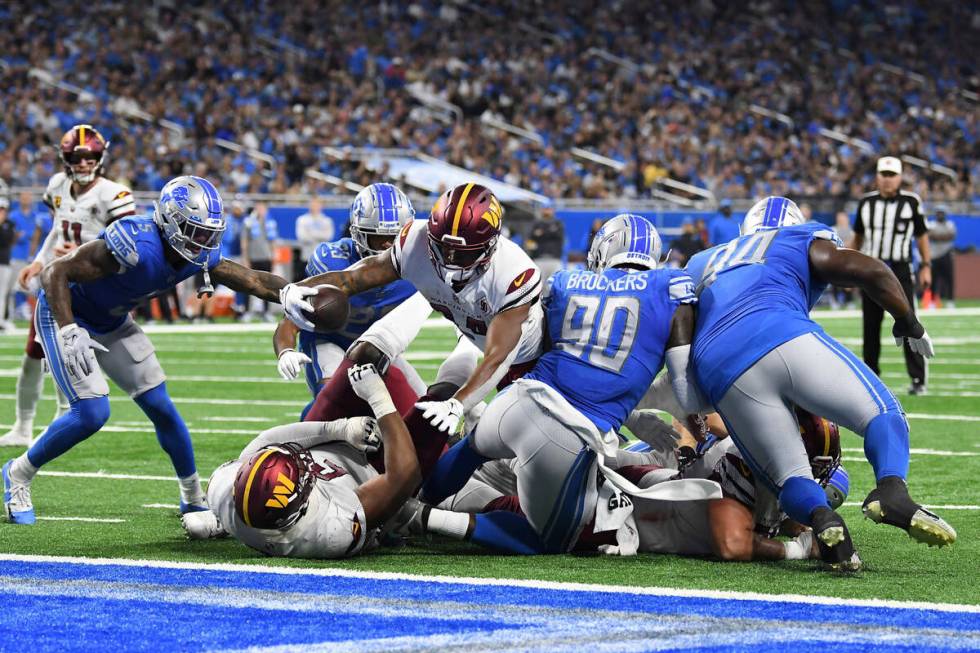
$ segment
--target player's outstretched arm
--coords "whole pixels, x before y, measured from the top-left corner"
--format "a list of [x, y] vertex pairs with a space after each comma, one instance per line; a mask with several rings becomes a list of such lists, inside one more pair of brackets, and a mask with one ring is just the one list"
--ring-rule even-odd
[[754, 532], [754, 519], [751, 511], [743, 504], [730, 496], [721, 499], [711, 500], [708, 505], [708, 519], [713, 553], [721, 560], [730, 561], [803, 559], [814, 557], [812, 531], [806, 530], [796, 538], [785, 542], [760, 535]]
[[904, 293], [902, 286], [890, 268], [881, 261], [853, 250], [838, 248], [834, 243], [824, 240], [816, 240], [810, 245], [809, 256], [810, 267], [820, 279], [836, 286], [857, 286], [890, 314], [896, 321], [892, 332], [899, 344], [902, 339], [907, 339], [912, 350], [928, 358], [934, 355], [931, 340], [916, 316]]
[[313, 362], [306, 354], [296, 351], [296, 338], [300, 329], [287, 319], [283, 319], [278, 324], [273, 337], [274, 351], [278, 360], [277, 367], [282, 378], [287, 381], [295, 379], [302, 369], [302, 365]]
[[238, 292], [244, 292], [268, 302], [279, 303], [279, 291], [288, 283], [282, 277], [266, 272], [253, 270], [227, 259], [222, 259], [219, 263], [209, 271], [214, 280]]
[[451, 433], [455, 431], [463, 414], [481, 401], [497, 384], [507, 372], [516, 355], [525, 323], [534, 301], [499, 313], [493, 318], [488, 328], [483, 359], [466, 382], [453, 397], [445, 401], [435, 402], [421, 402], [415, 405], [424, 412], [423, 417], [428, 420], [437, 428]]
[[671, 321], [671, 327], [666, 346], [666, 362], [671, 385], [676, 399], [683, 411], [689, 415], [702, 414], [713, 411], [713, 407], [706, 400], [695, 382], [693, 372], [690, 368], [690, 353], [695, 323], [695, 310], [692, 304], [683, 304], [677, 307]]
[[104, 240], [96, 239], [76, 249], [66, 256], [53, 260], [42, 269], [41, 282], [47, 301], [58, 324], [63, 327], [74, 323], [69, 286], [69, 282], [83, 282], [92, 281], [115, 274], [119, 271], [120, 265], [109, 249]]
[[373, 365], [358, 365], [347, 370], [351, 386], [357, 395], [369, 404], [376, 418], [384, 444], [384, 456], [385, 472], [360, 486], [356, 492], [363, 507], [368, 528], [372, 528], [382, 524], [396, 513], [419, 485], [422, 479], [416, 451], [407, 427], [399, 414], [381, 377]]
[[366, 257], [344, 270], [328, 272], [308, 278], [296, 283], [287, 284], [282, 290], [279, 303], [283, 305], [284, 315], [301, 328], [310, 331], [314, 330], [314, 324], [304, 317], [304, 312], [312, 312], [313, 308], [306, 298], [317, 293], [315, 287], [322, 285], [332, 285], [340, 289], [350, 297], [358, 293], [396, 281], [399, 277], [389, 253], [384, 252], [377, 255]]

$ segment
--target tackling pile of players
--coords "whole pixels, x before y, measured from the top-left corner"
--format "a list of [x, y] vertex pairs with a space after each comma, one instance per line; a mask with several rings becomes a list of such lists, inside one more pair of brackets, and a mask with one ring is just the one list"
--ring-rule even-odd
[[[77, 126], [61, 142], [66, 174], [54, 177], [45, 198], [63, 227], [63, 241], [28, 269], [41, 280], [32, 339], [18, 391], [37, 386], [36, 340], [69, 407], [31, 444], [33, 389], [6, 444], [30, 444], [30, 449], [1, 468], [8, 521], [34, 523], [31, 482], [40, 467], [99, 430], [109, 417], [107, 374], [132, 396], [153, 423], [179, 479], [183, 524], [192, 538], [230, 535], [272, 556], [347, 557], [379, 545], [391, 534], [435, 534], [510, 553], [531, 554], [591, 550], [627, 556], [643, 551], [717, 556], [722, 559], [819, 559], [835, 570], [856, 570], [862, 565], [838, 508], [850, 488], [841, 460], [838, 423], [862, 436], [877, 482], [862, 504], [866, 517], [904, 529], [913, 539], [940, 547], [956, 540], [953, 527], [909, 498], [909, 427], [898, 401], [875, 374], [808, 316], [827, 284], [859, 287], [894, 317], [894, 336], [929, 358], [933, 346], [889, 268], [843, 246], [829, 227], [805, 221], [795, 203], [783, 197], [767, 197], [748, 211], [738, 238], [694, 256], [684, 271], [660, 267], [661, 241], [655, 227], [640, 215], [618, 214], [595, 233], [585, 270], [561, 271], [546, 280], [522, 249], [501, 234], [502, 207], [489, 188], [473, 183], [459, 185], [439, 197], [427, 220], [417, 220], [408, 196], [390, 184], [373, 184], [360, 191], [351, 209], [351, 238], [319, 245], [307, 266], [308, 278], [298, 284], [236, 265], [217, 254], [226, 221], [218, 192], [206, 179], [179, 176], [164, 187], [152, 218], [134, 218], [129, 192], [97, 176], [108, 143], [90, 126]], [[212, 475], [205, 497], [197, 474], [189, 432], [166, 392], [165, 378], [150, 342], [128, 315], [135, 303], [201, 271], [221, 284], [282, 304], [286, 315], [273, 338], [280, 374], [290, 380], [303, 370], [313, 398], [296, 423], [265, 431]], [[429, 388], [402, 355], [434, 309], [456, 325], [459, 341]], [[315, 334], [309, 300], [324, 283], [348, 294], [352, 314], [343, 330]], [[621, 428], [628, 427], [643, 443], [622, 449]], [[653, 416], [650, 407], [674, 414], [676, 430]], [[679, 441], [682, 424], [693, 426], [693, 439]]]

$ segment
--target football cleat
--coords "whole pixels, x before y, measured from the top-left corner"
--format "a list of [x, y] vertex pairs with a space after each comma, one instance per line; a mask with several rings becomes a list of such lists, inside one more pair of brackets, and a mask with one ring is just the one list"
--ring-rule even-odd
[[895, 476], [890, 476], [879, 481], [878, 486], [870, 492], [863, 504], [862, 509], [865, 516], [875, 522], [895, 526], [906, 531], [911, 538], [928, 545], [940, 547], [954, 543], [957, 537], [955, 529], [941, 518], [913, 501], [909, 495], [905, 481]]
[[29, 447], [32, 443], [32, 435], [30, 426], [17, 421], [14, 425], [12, 429], [0, 438], [0, 447], [6, 446], [15, 447]]
[[203, 510], [195, 510], [181, 514], [181, 521], [186, 533], [190, 539], [211, 539], [225, 537], [228, 533], [220, 522], [215, 514], [210, 510], [207, 509]]
[[4, 505], [7, 518], [9, 522], [15, 524], [30, 525], [36, 522], [35, 514], [31, 500], [30, 483], [16, 483], [10, 476], [10, 469], [14, 459], [10, 459], [2, 468], [2, 474]]
[[206, 501], [196, 502], [186, 502], [182, 500], [180, 502], [180, 511], [181, 515], [197, 512], [211, 511]]
[[836, 512], [824, 507], [814, 511], [812, 519], [812, 527], [816, 537], [821, 559], [829, 569], [836, 571], [850, 572], [859, 570], [863, 564], [856, 552], [846, 525], [841, 517]]

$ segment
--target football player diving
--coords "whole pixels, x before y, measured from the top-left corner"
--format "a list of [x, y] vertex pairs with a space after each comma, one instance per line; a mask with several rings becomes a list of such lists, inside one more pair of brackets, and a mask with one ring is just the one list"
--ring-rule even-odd
[[781, 508], [795, 521], [813, 527], [824, 561], [842, 571], [861, 567], [843, 519], [831, 509], [824, 490], [815, 482], [803, 442], [796, 436], [796, 420], [791, 405], [825, 417], [864, 437], [864, 451], [878, 482], [863, 503], [863, 513], [872, 520], [902, 528], [915, 540], [939, 547], [956, 541], [955, 529], [911, 499], [905, 482], [909, 466], [909, 426], [898, 400], [869, 368], [810, 318], [809, 311], [828, 284], [859, 287], [893, 316], [896, 343], [905, 342], [927, 358], [933, 355], [932, 341], [913, 312], [895, 275], [882, 262], [843, 247], [834, 232], [822, 224], [806, 223], [796, 204], [784, 197], [769, 197], [757, 203], [745, 216], [739, 238], [695, 255], [686, 266], [699, 288], [699, 305], [691, 362], [697, 384], [720, 415], [751, 470], [778, 497]]
[[[313, 325], [302, 313], [313, 309], [305, 297], [315, 294], [317, 284], [332, 284], [351, 296], [403, 279], [411, 283], [436, 311], [440, 312], [483, 352], [484, 358], [464, 385], [453, 396], [439, 401], [421, 402], [419, 407], [433, 424], [447, 432], [455, 432], [464, 414], [476, 407], [495, 386], [505, 384], [529, 370], [542, 351], [542, 312], [539, 301], [542, 285], [539, 270], [523, 250], [500, 233], [503, 208], [489, 189], [471, 182], [451, 188], [437, 200], [428, 220], [414, 220], [405, 225], [389, 250], [363, 258], [348, 269], [320, 274], [284, 288], [281, 296], [286, 316], [304, 330], [313, 330]], [[307, 419], [323, 420], [316, 403], [307, 415]], [[336, 373], [345, 372], [342, 365]]]
[[42, 290], [34, 313], [37, 333], [57, 385], [69, 399], [70, 411], [55, 420], [27, 452], [2, 466], [4, 503], [8, 519], [15, 524], [33, 524], [36, 519], [31, 497], [31, 483], [38, 469], [98, 431], [111, 415], [106, 374], [128, 393], [153, 423], [161, 446], [171, 459], [180, 485], [180, 512], [206, 510], [205, 497], [198, 478], [189, 431], [167, 393], [164, 373], [148, 338], [130, 316], [130, 312], [142, 299], [155, 295], [202, 271], [208, 286], [211, 278], [237, 291], [246, 292], [268, 301], [276, 301], [286, 281], [275, 275], [251, 270], [220, 257], [219, 246], [226, 225], [221, 198], [212, 183], [199, 177], [180, 176], [165, 184], [152, 217], [129, 217], [112, 222], [96, 239], [49, 263], [41, 273]]

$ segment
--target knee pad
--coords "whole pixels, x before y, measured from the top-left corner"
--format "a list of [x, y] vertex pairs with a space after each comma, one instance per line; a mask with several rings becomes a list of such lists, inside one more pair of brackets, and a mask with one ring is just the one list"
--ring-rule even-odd
[[449, 399], [458, 391], [460, 386], [449, 382], [440, 382], [432, 385], [427, 388], [426, 396], [420, 399], [420, 401], [444, 401]]

